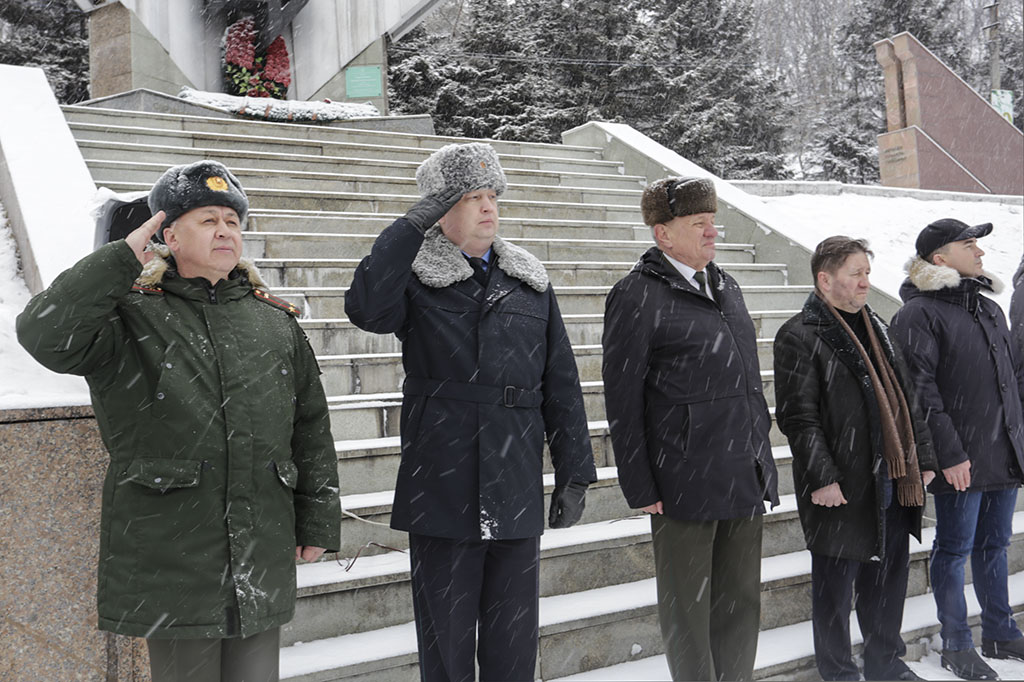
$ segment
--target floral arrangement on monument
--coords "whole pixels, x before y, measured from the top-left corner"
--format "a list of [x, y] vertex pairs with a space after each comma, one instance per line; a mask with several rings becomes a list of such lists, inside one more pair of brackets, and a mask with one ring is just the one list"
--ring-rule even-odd
[[291, 80], [289, 55], [283, 38], [279, 36], [271, 43], [263, 54], [256, 55], [257, 33], [253, 17], [245, 17], [228, 26], [225, 32], [223, 42], [223, 63], [228, 94], [255, 97], [269, 97], [279, 99], [285, 99]]

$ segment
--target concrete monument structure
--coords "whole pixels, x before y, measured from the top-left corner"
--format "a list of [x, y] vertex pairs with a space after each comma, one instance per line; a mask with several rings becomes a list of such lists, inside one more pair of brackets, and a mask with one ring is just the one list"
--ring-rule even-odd
[[876, 57], [883, 68], [885, 80], [887, 132], [879, 136], [879, 162], [882, 185], [896, 187], [1018, 195], [1024, 194], [1024, 133], [1008, 121], [911, 34], [905, 32], [875, 43]]
[[228, 2], [221, 0], [108, 0], [99, 4], [89, 0], [75, 0], [90, 17], [90, 92], [93, 99], [144, 87], [177, 96], [182, 86], [222, 93], [221, 42], [225, 29], [237, 16], [246, 13], [258, 17], [263, 45], [281, 34], [291, 57], [292, 82], [287, 95], [291, 99], [372, 102], [382, 113], [387, 113], [387, 70], [386, 41], [399, 39], [439, 4], [440, 0], [239, 0]]

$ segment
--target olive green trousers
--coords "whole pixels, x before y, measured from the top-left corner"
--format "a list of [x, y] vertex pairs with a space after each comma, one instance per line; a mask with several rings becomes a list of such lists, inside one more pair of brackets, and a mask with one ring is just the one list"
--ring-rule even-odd
[[669, 669], [673, 680], [707, 681], [752, 679], [760, 622], [760, 569], [763, 517], [710, 521], [679, 521], [660, 515], [651, 515], [651, 522], [657, 586], [659, 616]]
[[279, 642], [280, 628], [273, 629], [245, 638], [205, 639], [147, 639], [153, 682], [279, 682]]

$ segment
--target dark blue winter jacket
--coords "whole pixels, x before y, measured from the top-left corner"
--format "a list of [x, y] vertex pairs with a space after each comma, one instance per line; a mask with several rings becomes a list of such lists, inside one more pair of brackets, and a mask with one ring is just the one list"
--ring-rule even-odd
[[606, 406], [620, 486], [630, 507], [637, 509], [662, 501], [665, 515], [678, 520], [708, 520], [745, 518], [764, 513], [764, 500], [778, 505], [777, 474], [769, 439], [771, 421], [762, 387], [754, 326], [736, 281], [713, 262], [706, 267], [715, 297], [713, 301], [685, 281], [657, 247], [650, 248], [629, 274], [616, 284], [607, 297], [603, 338], [603, 372]]
[[[909, 276], [899, 292], [905, 303], [892, 320], [890, 336], [902, 347], [916, 385], [916, 394], [926, 415], [939, 465], [943, 470], [970, 459], [971, 491], [996, 490], [1020, 486], [1024, 464], [1024, 411], [1021, 398], [1024, 393], [1024, 365], [1013, 346], [1003, 310], [980, 292], [996, 287], [990, 278], [963, 278], [952, 268], [930, 264], [915, 256], [908, 268]], [[928, 489], [936, 495], [954, 490], [940, 474]]]

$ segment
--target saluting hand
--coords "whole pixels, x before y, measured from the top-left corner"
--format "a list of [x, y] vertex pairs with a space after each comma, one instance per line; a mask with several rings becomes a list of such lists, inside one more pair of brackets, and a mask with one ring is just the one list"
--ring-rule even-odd
[[836, 507], [848, 503], [838, 483], [836, 482], [816, 490], [811, 493], [811, 500], [813, 504], [828, 507]]
[[431, 195], [424, 197], [414, 204], [404, 216], [407, 221], [417, 228], [420, 232], [424, 232], [433, 225], [461, 200], [463, 195], [460, 191], [447, 190], [439, 195]]
[[148, 220], [125, 237], [125, 241], [132, 250], [139, 262], [144, 265], [155, 256], [153, 253], [145, 251], [145, 248], [162, 224], [166, 215], [164, 211], [159, 211]]

